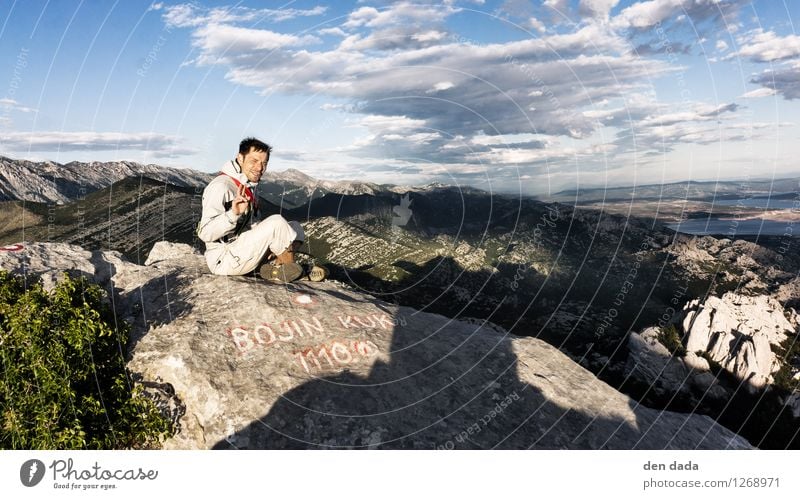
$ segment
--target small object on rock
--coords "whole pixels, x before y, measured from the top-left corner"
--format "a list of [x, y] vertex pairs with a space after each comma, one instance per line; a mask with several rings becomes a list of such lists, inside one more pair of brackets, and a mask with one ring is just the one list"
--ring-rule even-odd
[[310, 295], [306, 294], [299, 294], [294, 297], [293, 301], [297, 304], [306, 306], [311, 305], [315, 302], [314, 301], [313, 299]]
[[318, 265], [314, 265], [308, 273], [308, 277], [310, 281], [315, 282], [320, 282], [326, 279], [328, 275], [328, 270], [324, 267]]

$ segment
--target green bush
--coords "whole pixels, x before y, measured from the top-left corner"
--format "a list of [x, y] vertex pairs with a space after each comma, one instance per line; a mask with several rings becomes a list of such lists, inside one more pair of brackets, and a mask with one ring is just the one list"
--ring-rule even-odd
[[685, 348], [682, 343], [681, 335], [674, 324], [670, 324], [667, 326], [662, 328], [658, 334], [657, 338], [669, 351], [670, 353], [679, 357], [684, 357], [687, 353]]
[[108, 306], [102, 302], [104, 291], [84, 278], [74, 279], [67, 276], [48, 294], [39, 283], [26, 286], [20, 278], [0, 270], [0, 408], [0, 449], [99, 449], [150, 448], [158, 446], [161, 437], [171, 433], [172, 423], [160, 413], [152, 400], [144, 396], [141, 386], [132, 384], [125, 367], [124, 350], [130, 330], [128, 323], [117, 320]]

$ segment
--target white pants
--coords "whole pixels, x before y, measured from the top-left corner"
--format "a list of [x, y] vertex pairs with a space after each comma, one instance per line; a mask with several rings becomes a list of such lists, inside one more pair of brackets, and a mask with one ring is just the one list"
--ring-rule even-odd
[[276, 255], [283, 253], [296, 240], [304, 240], [303, 230], [298, 222], [287, 222], [281, 215], [272, 215], [255, 225], [252, 229], [242, 232], [234, 241], [221, 245], [222, 251], [207, 251], [206, 256], [208, 265], [212, 273], [219, 275], [243, 275], [254, 271], [269, 250]]

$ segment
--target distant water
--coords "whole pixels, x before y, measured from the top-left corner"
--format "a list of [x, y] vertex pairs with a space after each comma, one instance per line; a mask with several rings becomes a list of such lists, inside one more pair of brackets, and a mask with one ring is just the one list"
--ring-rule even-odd
[[[728, 218], [721, 219], [716, 217], [707, 218], [703, 218], [687, 220], [680, 223], [670, 223], [665, 225], [669, 228], [683, 233], [698, 235], [720, 235], [729, 237], [751, 235], [780, 235], [800, 237], [800, 223], [793, 224], [789, 222], [759, 219], [739, 220]], [[762, 198], [754, 198], [715, 200], [714, 206], [757, 208], [768, 210], [787, 210], [800, 208], [800, 199], [786, 199]]]
[[791, 222], [754, 219], [736, 221], [728, 219], [703, 218], [686, 220], [680, 223], [670, 223], [665, 225], [674, 231], [696, 235], [721, 235], [730, 237], [748, 235], [783, 235], [800, 237], [800, 223], [791, 224]]

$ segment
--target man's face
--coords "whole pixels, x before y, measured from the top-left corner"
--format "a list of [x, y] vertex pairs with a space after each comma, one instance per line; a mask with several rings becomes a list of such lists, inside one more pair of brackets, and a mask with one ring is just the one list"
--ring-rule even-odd
[[260, 179], [263, 173], [267, 169], [268, 157], [266, 151], [256, 151], [251, 148], [247, 154], [243, 155], [240, 152], [237, 156], [237, 159], [244, 173], [250, 182], [257, 183]]

